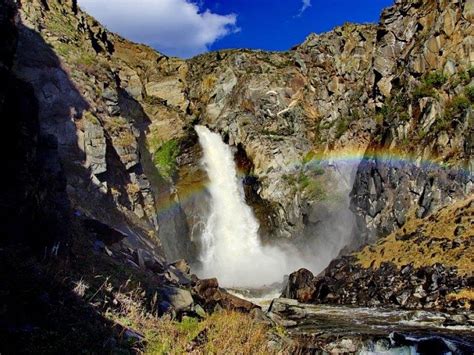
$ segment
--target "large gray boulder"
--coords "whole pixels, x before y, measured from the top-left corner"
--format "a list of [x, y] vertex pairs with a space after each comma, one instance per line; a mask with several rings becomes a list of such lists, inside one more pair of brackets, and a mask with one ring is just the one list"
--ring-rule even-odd
[[194, 301], [191, 294], [188, 290], [180, 289], [182, 288], [167, 286], [165, 286], [158, 289], [158, 293], [159, 293], [163, 300], [171, 304], [176, 311], [183, 311], [191, 309]]

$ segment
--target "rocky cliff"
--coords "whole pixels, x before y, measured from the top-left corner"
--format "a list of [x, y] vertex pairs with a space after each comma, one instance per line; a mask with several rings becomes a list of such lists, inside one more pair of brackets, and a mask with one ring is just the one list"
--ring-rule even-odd
[[[207, 213], [206, 177], [200, 166], [200, 149], [192, 126], [198, 123], [219, 131], [235, 151], [245, 181], [247, 198], [261, 222], [264, 240], [289, 239], [298, 245], [332, 245], [327, 262], [346, 245], [358, 246], [403, 226], [408, 210], [418, 205], [417, 217], [424, 217], [441, 206], [471, 193], [473, 168], [472, 79], [472, 1], [399, 1], [383, 13], [378, 25], [345, 25], [325, 34], [309, 36], [305, 42], [287, 52], [232, 50], [205, 54], [186, 61], [162, 55], [145, 46], [131, 43], [108, 31], [77, 7], [75, 1], [29, 1], [22, 4], [19, 20], [19, 46], [14, 67], [18, 77], [31, 84], [37, 96], [41, 134], [55, 142], [66, 181], [68, 198], [77, 210], [121, 230], [136, 242], [150, 236], [169, 258], [185, 257], [194, 260], [199, 250], [199, 233]], [[345, 221], [335, 230], [333, 220]]]
[[[474, 284], [473, 265], [473, 245], [474, 229], [473, 225], [474, 201], [472, 197], [441, 209], [424, 220], [410, 217], [403, 228], [351, 255], [342, 257], [332, 261], [326, 270], [316, 277], [308, 270], [302, 269], [290, 275], [288, 283], [283, 293], [284, 297], [293, 298], [306, 303], [352, 304], [354, 305], [399, 307], [411, 309], [442, 309], [452, 311], [465, 309], [469, 311], [474, 306], [473, 288]], [[468, 322], [462, 316], [459, 323]]]

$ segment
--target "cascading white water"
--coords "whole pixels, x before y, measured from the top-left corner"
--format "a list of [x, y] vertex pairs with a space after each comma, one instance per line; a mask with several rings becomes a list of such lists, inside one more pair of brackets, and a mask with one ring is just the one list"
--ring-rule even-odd
[[228, 287], [235, 286], [253, 287], [282, 281], [283, 275], [289, 271], [287, 257], [280, 248], [263, 246], [260, 242], [258, 233], [259, 225], [251, 209], [245, 202], [245, 197], [241, 181], [239, 182], [231, 148], [222, 141], [221, 136], [202, 126], [196, 126], [195, 129], [198, 135], [203, 151], [203, 164], [210, 180], [208, 188], [211, 196], [210, 213], [202, 237], [202, 251], [201, 256], [202, 270], [198, 271], [201, 277], [217, 277], [221, 284]]

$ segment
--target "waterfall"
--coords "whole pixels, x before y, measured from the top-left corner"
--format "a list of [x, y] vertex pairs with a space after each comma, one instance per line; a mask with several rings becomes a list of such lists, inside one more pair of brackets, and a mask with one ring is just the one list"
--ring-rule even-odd
[[231, 148], [223, 142], [220, 135], [212, 132], [203, 126], [196, 126], [195, 129], [198, 135], [203, 151], [203, 164], [209, 178], [209, 184], [208, 188], [211, 198], [210, 213], [201, 237], [202, 245], [201, 259], [202, 269], [197, 273], [202, 277], [217, 277], [221, 285], [229, 287], [234, 286], [254, 287], [282, 281], [283, 277], [289, 270], [285, 253], [277, 247], [262, 246], [258, 233], [259, 225], [251, 209], [246, 203], [242, 183], [238, 178]]

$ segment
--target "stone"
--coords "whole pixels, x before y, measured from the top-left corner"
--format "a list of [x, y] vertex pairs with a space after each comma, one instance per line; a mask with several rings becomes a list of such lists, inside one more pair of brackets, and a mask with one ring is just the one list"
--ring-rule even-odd
[[107, 146], [103, 128], [102, 128], [97, 120], [86, 115], [84, 127], [85, 129], [84, 142], [86, 157], [86, 161], [85, 165], [93, 175], [101, 174], [107, 170], [106, 153]]
[[183, 112], [187, 108], [188, 102], [184, 93], [184, 86], [182, 82], [179, 78], [175, 77], [171, 77], [157, 82], [155, 81], [148, 82], [145, 86], [146, 92], [148, 96], [159, 98], [165, 100], [169, 105], [179, 107]]
[[250, 302], [237, 297], [218, 287], [217, 279], [213, 278], [214, 279], [205, 279], [197, 281], [193, 289], [193, 293], [197, 299], [197, 300], [207, 311], [212, 312], [215, 308], [217, 306], [223, 309], [229, 310], [233, 310], [247, 313], [255, 308], [259, 308], [258, 306]]
[[311, 300], [315, 291], [314, 280], [314, 275], [308, 270], [303, 268], [291, 274], [290, 274], [286, 285], [283, 291], [282, 296], [288, 298], [292, 298], [296, 299], [301, 302], [307, 302]]
[[193, 298], [190, 291], [176, 287], [168, 286], [163, 286], [157, 290], [162, 299], [170, 304], [175, 310], [179, 312], [181, 311], [190, 310], [194, 302]]
[[386, 97], [389, 97], [392, 89], [392, 85], [391, 83], [392, 77], [383, 77], [377, 84], [377, 86], [382, 94], [383, 95]]
[[186, 260], [182, 259], [180, 259], [170, 264], [180, 271], [185, 274], [190, 274], [190, 271], [191, 269], [189, 265]]
[[474, 0], [466, 0], [465, 5], [464, 3], [463, 17], [472, 23], [474, 20]]

